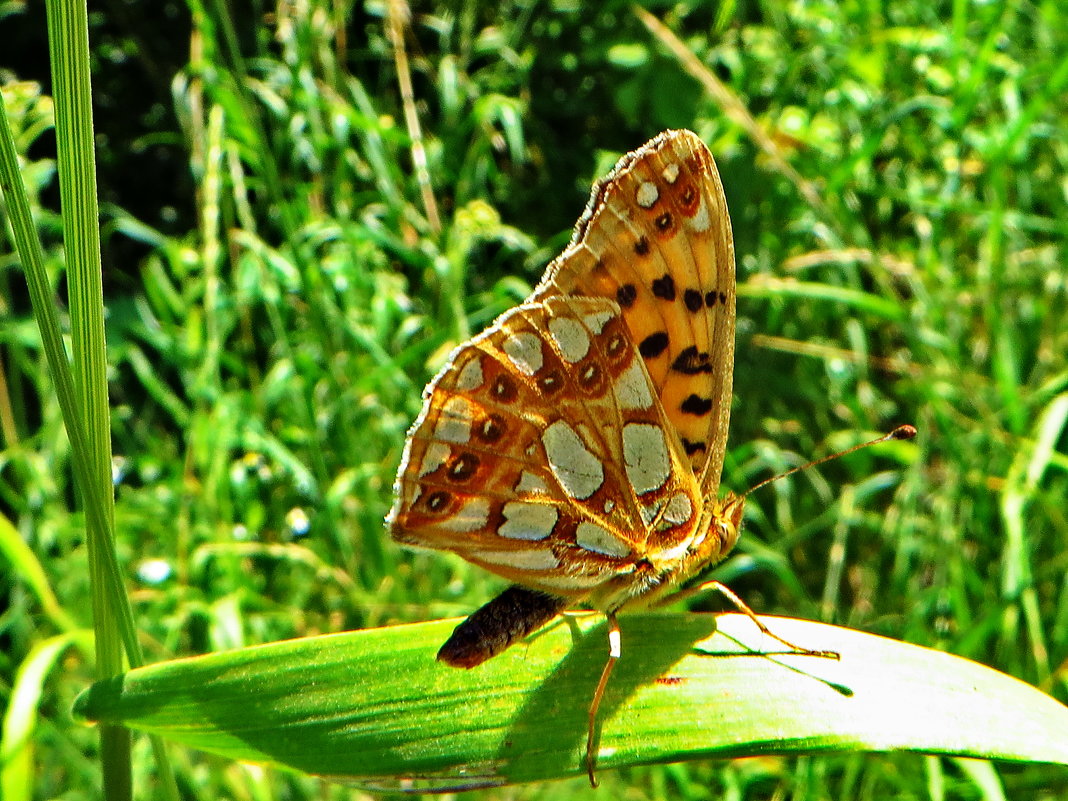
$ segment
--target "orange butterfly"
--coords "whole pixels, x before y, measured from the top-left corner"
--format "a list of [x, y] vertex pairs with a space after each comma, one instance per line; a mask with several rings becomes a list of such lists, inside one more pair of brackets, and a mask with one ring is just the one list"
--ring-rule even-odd
[[[451, 551], [517, 584], [469, 617], [442, 647], [437, 659], [458, 667], [475, 667], [575, 604], [585, 603], [605, 612], [609, 622], [610, 655], [592, 700], [586, 766], [594, 783], [594, 729], [597, 708], [621, 646], [616, 614], [624, 608], [647, 606], [728, 553], [738, 538], [745, 496], [717, 497], [729, 425], [735, 328], [735, 275], [733, 242], [722, 184], [710, 151], [692, 131], [667, 131], [622, 158], [606, 178], [597, 184], [567, 248], [550, 266], [532, 295], [454, 353], [426, 390], [424, 407], [409, 435], [396, 484], [396, 501], [388, 517], [394, 539], [407, 545]], [[718, 585], [771, 636], [736, 595]]]

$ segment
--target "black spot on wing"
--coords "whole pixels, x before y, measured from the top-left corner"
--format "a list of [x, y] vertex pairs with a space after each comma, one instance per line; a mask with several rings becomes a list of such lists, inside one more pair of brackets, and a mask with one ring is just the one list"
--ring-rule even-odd
[[687, 375], [694, 375], [712, 372], [712, 366], [709, 354], [704, 352], [699, 352], [695, 346], [689, 346], [680, 352], [672, 364], [672, 370]]
[[703, 306], [703, 299], [700, 292], [694, 289], [687, 289], [684, 293], [684, 302], [687, 309], [691, 312], [695, 313], [701, 310]]
[[694, 442], [682, 437], [682, 443], [686, 454], [691, 456], [699, 452], [707, 451], [707, 446], [702, 442]]
[[669, 338], [667, 332], [657, 332], [645, 338], [639, 345], [639, 351], [642, 356], [647, 359], [658, 357], [666, 350], [669, 344]]
[[695, 394], [690, 394], [679, 407], [685, 413], [697, 416], [705, 416], [712, 410], [712, 400], [709, 398], [703, 398]]
[[652, 291], [655, 296], [664, 300], [673, 301], [676, 299], [676, 290], [674, 280], [670, 274], [665, 274], [661, 277], [653, 280], [651, 287]]

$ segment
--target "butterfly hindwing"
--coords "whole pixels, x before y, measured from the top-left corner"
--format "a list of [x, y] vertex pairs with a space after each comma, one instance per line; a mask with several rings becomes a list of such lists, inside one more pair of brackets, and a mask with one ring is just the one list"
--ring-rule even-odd
[[397, 486], [397, 502], [390, 516], [395, 539], [411, 544], [454, 551], [470, 561], [527, 586], [571, 598], [580, 599], [614, 577], [648, 566], [650, 533], [656, 533], [657, 549], [692, 536], [701, 504], [700, 491], [615, 302], [599, 298], [552, 297], [508, 311], [485, 332], [459, 349], [429, 388], [424, 410], [412, 431]]

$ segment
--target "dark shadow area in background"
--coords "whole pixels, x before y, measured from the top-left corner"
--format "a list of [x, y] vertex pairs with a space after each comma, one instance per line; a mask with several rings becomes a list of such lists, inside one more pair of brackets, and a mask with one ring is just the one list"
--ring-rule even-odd
[[[101, 207], [117, 205], [148, 225], [168, 235], [180, 235], [196, 226], [193, 184], [186, 147], [175, 116], [172, 83], [177, 72], [188, 67], [191, 23], [186, 3], [173, 0], [125, 2], [89, 3], [89, 29], [97, 174]], [[0, 67], [21, 80], [39, 82], [45, 94], [52, 96], [45, 2], [29, 2], [19, 11], [3, 18], [5, 47]], [[139, 284], [140, 264], [150, 248], [125, 236], [107, 236], [107, 212], [102, 214], [102, 242], [105, 295], [120, 294]], [[54, 131], [49, 131], [38, 138], [28, 152], [31, 159], [56, 159]], [[59, 212], [59, 184], [55, 181], [42, 194], [42, 204]]]

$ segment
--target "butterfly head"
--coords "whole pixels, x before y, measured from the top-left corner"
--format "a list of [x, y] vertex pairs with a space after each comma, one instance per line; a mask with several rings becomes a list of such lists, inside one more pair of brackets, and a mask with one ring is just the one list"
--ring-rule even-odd
[[745, 496], [728, 493], [722, 499], [710, 500], [706, 505], [706, 513], [708, 517], [707, 530], [704, 541], [698, 546], [701, 553], [700, 564], [708, 564], [720, 561], [734, 548], [739, 536], [744, 509]]

